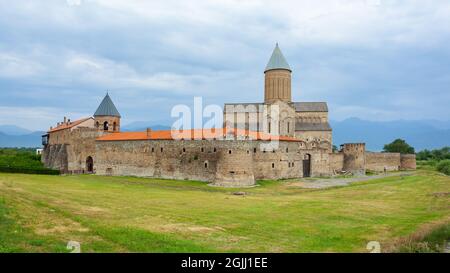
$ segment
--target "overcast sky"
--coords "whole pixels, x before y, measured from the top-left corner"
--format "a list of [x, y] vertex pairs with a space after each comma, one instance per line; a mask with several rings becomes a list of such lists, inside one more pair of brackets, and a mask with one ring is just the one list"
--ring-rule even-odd
[[381, 0], [275, 1], [250, 0], [178, 1], [85, 0], [13, 1], [0, 0], [0, 124], [14, 124], [32, 129], [46, 129], [66, 115], [73, 119], [92, 115], [108, 89], [123, 118], [123, 124], [141, 120], [170, 124], [170, 109], [176, 104], [193, 102], [193, 96], [203, 96], [204, 102], [222, 105], [226, 102], [258, 102], [263, 100], [263, 70], [277, 41], [293, 71], [293, 100], [298, 101], [328, 101], [330, 110], [330, 118], [336, 120], [354, 117], [371, 120], [422, 119], [450, 120], [450, 1]]

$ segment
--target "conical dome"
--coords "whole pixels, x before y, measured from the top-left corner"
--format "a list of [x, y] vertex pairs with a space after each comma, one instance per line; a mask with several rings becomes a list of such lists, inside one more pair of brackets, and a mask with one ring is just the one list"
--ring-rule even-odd
[[282, 53], [277, 42], [275, 49], [274, 49], [271, 57], [266, 67], [264, 72], [266, 72], [270, 70], [279, 69], [283, 69], [287, 70], [292, 71], [290, 67]]
[[112, 101], [108, 93], [106, 95], [97, 109], [94, 115], [94, 117], [99, 116], [108, 116], [121, 117], [120, 114]]

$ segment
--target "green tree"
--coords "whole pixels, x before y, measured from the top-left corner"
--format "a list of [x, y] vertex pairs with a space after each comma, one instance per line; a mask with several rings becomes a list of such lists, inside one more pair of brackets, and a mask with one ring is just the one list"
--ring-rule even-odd
[[414, 148], [408, 144], [407, 144], [405, 140], [400, 139], [396, 139], [396, 140], [389, 144], [384, 145], [384, 149], [383, 147], [384, 152], [398, 153], [409, 154], [414, 154], [415, 152]]
[[443, 160], [450, 159], [450, 147], [444, 147], [444, 148], [432, 150], [431, 151], [426, 149], [417, 153], [417, 160], [435, 160], [439, 161]]
[[333, 145], [332, 148], [333, 152], [337, 152], [338, 151], [338, 147], [335, 145]]

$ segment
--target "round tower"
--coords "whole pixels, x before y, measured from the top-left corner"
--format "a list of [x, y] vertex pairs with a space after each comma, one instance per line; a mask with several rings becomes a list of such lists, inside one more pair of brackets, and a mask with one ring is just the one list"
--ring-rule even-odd
[[216, 175], [214, 185], [226, 187], [247, 187], [255, 185], [255, 178], [253, 172], [253, 159], [252, 154], [250, 151], [251, 147], [249, 145], [248, 149], [241, 147], [236, 148], [235, 146], [231, 145], [228, 147], [221, 147], [218, 151]]
[[277, 43], [275, 48], [269, 61], [264, 72], [265, 74], [265, 103], [270, 103], [279, 100], [287, 102], [292, 102], [291, 89], [291, 69], [285, 58], [282, 53]]
[[342, 144], [342, 152], [344, 156], [344, 160], [343, 169], [345, 171], [351, 172], [357, 175], [365, 175], [365, 143], [351, 143], [347, 144]]
[[121, 116], [111, 99], [108, 92], [94, 114], [95, 124], [96, 128], [108, 132], [120, 132], [120, 122]]

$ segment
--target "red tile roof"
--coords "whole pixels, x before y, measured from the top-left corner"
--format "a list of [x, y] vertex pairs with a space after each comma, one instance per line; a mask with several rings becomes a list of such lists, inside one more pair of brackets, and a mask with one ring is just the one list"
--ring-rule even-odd
[[62, 130], [67, 129], [69, 129], [82, 123], [92, 118], [90, 118], [89, 116], [89, 118], [85, 118], [74, 121], [69, 122], [65, 123], [62, 124], [48, 131], [48, 133], [52, 133], [53, 132]]
[[188, 140], [197, 139], [210, 140], [223, 138], [227, 135], [226, 132], [234, 136], [248, 136], [249, 139], [256, 140], [275, 140], [296, 142], [301, 140], [292, 137], [284, 136], [271, 136], [270, 134], [240, 129], [230, 129], [222, 128], [217, 130], [199, 129], [183, 130], [179, 132], [175, 131], [172, 137], [172, 130], [136, 132], [120, 132], [108, 134], [97, 138], [98, 141], [116, 141], [139, 140], [173, 140], [190, 139]]

